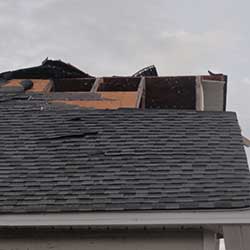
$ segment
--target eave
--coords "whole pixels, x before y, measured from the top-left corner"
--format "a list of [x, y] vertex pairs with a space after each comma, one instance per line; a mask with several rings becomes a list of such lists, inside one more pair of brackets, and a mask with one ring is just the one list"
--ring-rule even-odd
[[232, 210], [198, 211], [200, 210], [177, 212], [179, 211], [171, 211], [167, 212], [163, 211], [153, 212], [97, 212], [75, 213], [54, 213], [32, 214], [10, 214], [0, 215], [0, 227], [28, 227], [51, 226], [80, 226], [84, 227], [107, 226], [128, 226], [132, 227], [141, 226], [165, 226], [206, 225], [250, 224], [250, 209], [244, 210]]

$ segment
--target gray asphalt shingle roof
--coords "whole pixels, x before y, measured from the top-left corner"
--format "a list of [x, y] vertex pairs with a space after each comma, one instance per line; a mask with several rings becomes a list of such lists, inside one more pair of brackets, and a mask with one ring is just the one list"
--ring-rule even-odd
[[27, 99], [3, 102], [0, 107], [0, 213], [55, 212], [84, 211], [95, 211], [189, 209], [242, 208], [250, 206], [250, 183], [249, 172], [236, 115], [232, 112], [203, 112], [176, 110], [112, 110], [54, 109], [40, 109], [41, 103], [29, 105]]

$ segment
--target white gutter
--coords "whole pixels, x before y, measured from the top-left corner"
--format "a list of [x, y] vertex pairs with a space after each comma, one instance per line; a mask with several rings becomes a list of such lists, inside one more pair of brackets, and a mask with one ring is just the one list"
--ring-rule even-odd
[[0, 215], [0, 226], [88, 226], [161, 226], [190, 225], [199, 225], [238, 224], [250, 224], [250, 210], [233, 210], [229, 211], [197, 211], [175, 212], [108, 212], [97, 212], [75, 213], [60, 213], [36, 214], [10, 215]]

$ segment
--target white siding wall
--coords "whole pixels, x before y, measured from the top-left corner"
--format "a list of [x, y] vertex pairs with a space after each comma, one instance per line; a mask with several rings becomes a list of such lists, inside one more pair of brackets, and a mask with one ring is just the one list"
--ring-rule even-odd
[[178, 232], [140, 233], [136, 232], [132, 234], [124, 232], [124, 233], [117, 235], [113, 232], [98, 235], [86, 236], [84, 234], [76, 237], [69, 237], [55, 236], [54, 233], [52, 238], [48, 232], [48, 236], [36, 237], [20, 237], [0, 238], [0, 250], [51, 250], [115, 250], [119, 249], [120, 250], [203, 250], [204, 243], [203, 240], [203, 236], [201, 232], [189, 231], [186, 232], [182, 231]]

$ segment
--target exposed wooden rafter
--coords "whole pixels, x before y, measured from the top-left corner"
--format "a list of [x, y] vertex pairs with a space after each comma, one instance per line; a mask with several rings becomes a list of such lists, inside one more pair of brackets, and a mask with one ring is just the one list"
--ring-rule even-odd
[[96, 78], [96, 79], [90, 91], [91, 92], [97, 92], [98, 88], [101, 83], [103, 83], [103, 78]]
[[199, 111], [204, 111], [204, 96], [202, 82], [201, 76], [197, 76], [196, 79], [196, 110]]
[[137, 91], [137, 95], [136, 108], [140, 108], [140, 105], [143, 110], [145, 107], [145, 90], [146, 92], [145, 85], [145, 77], [142, 77], [141, 82], [140, 80], [139, 86]]

